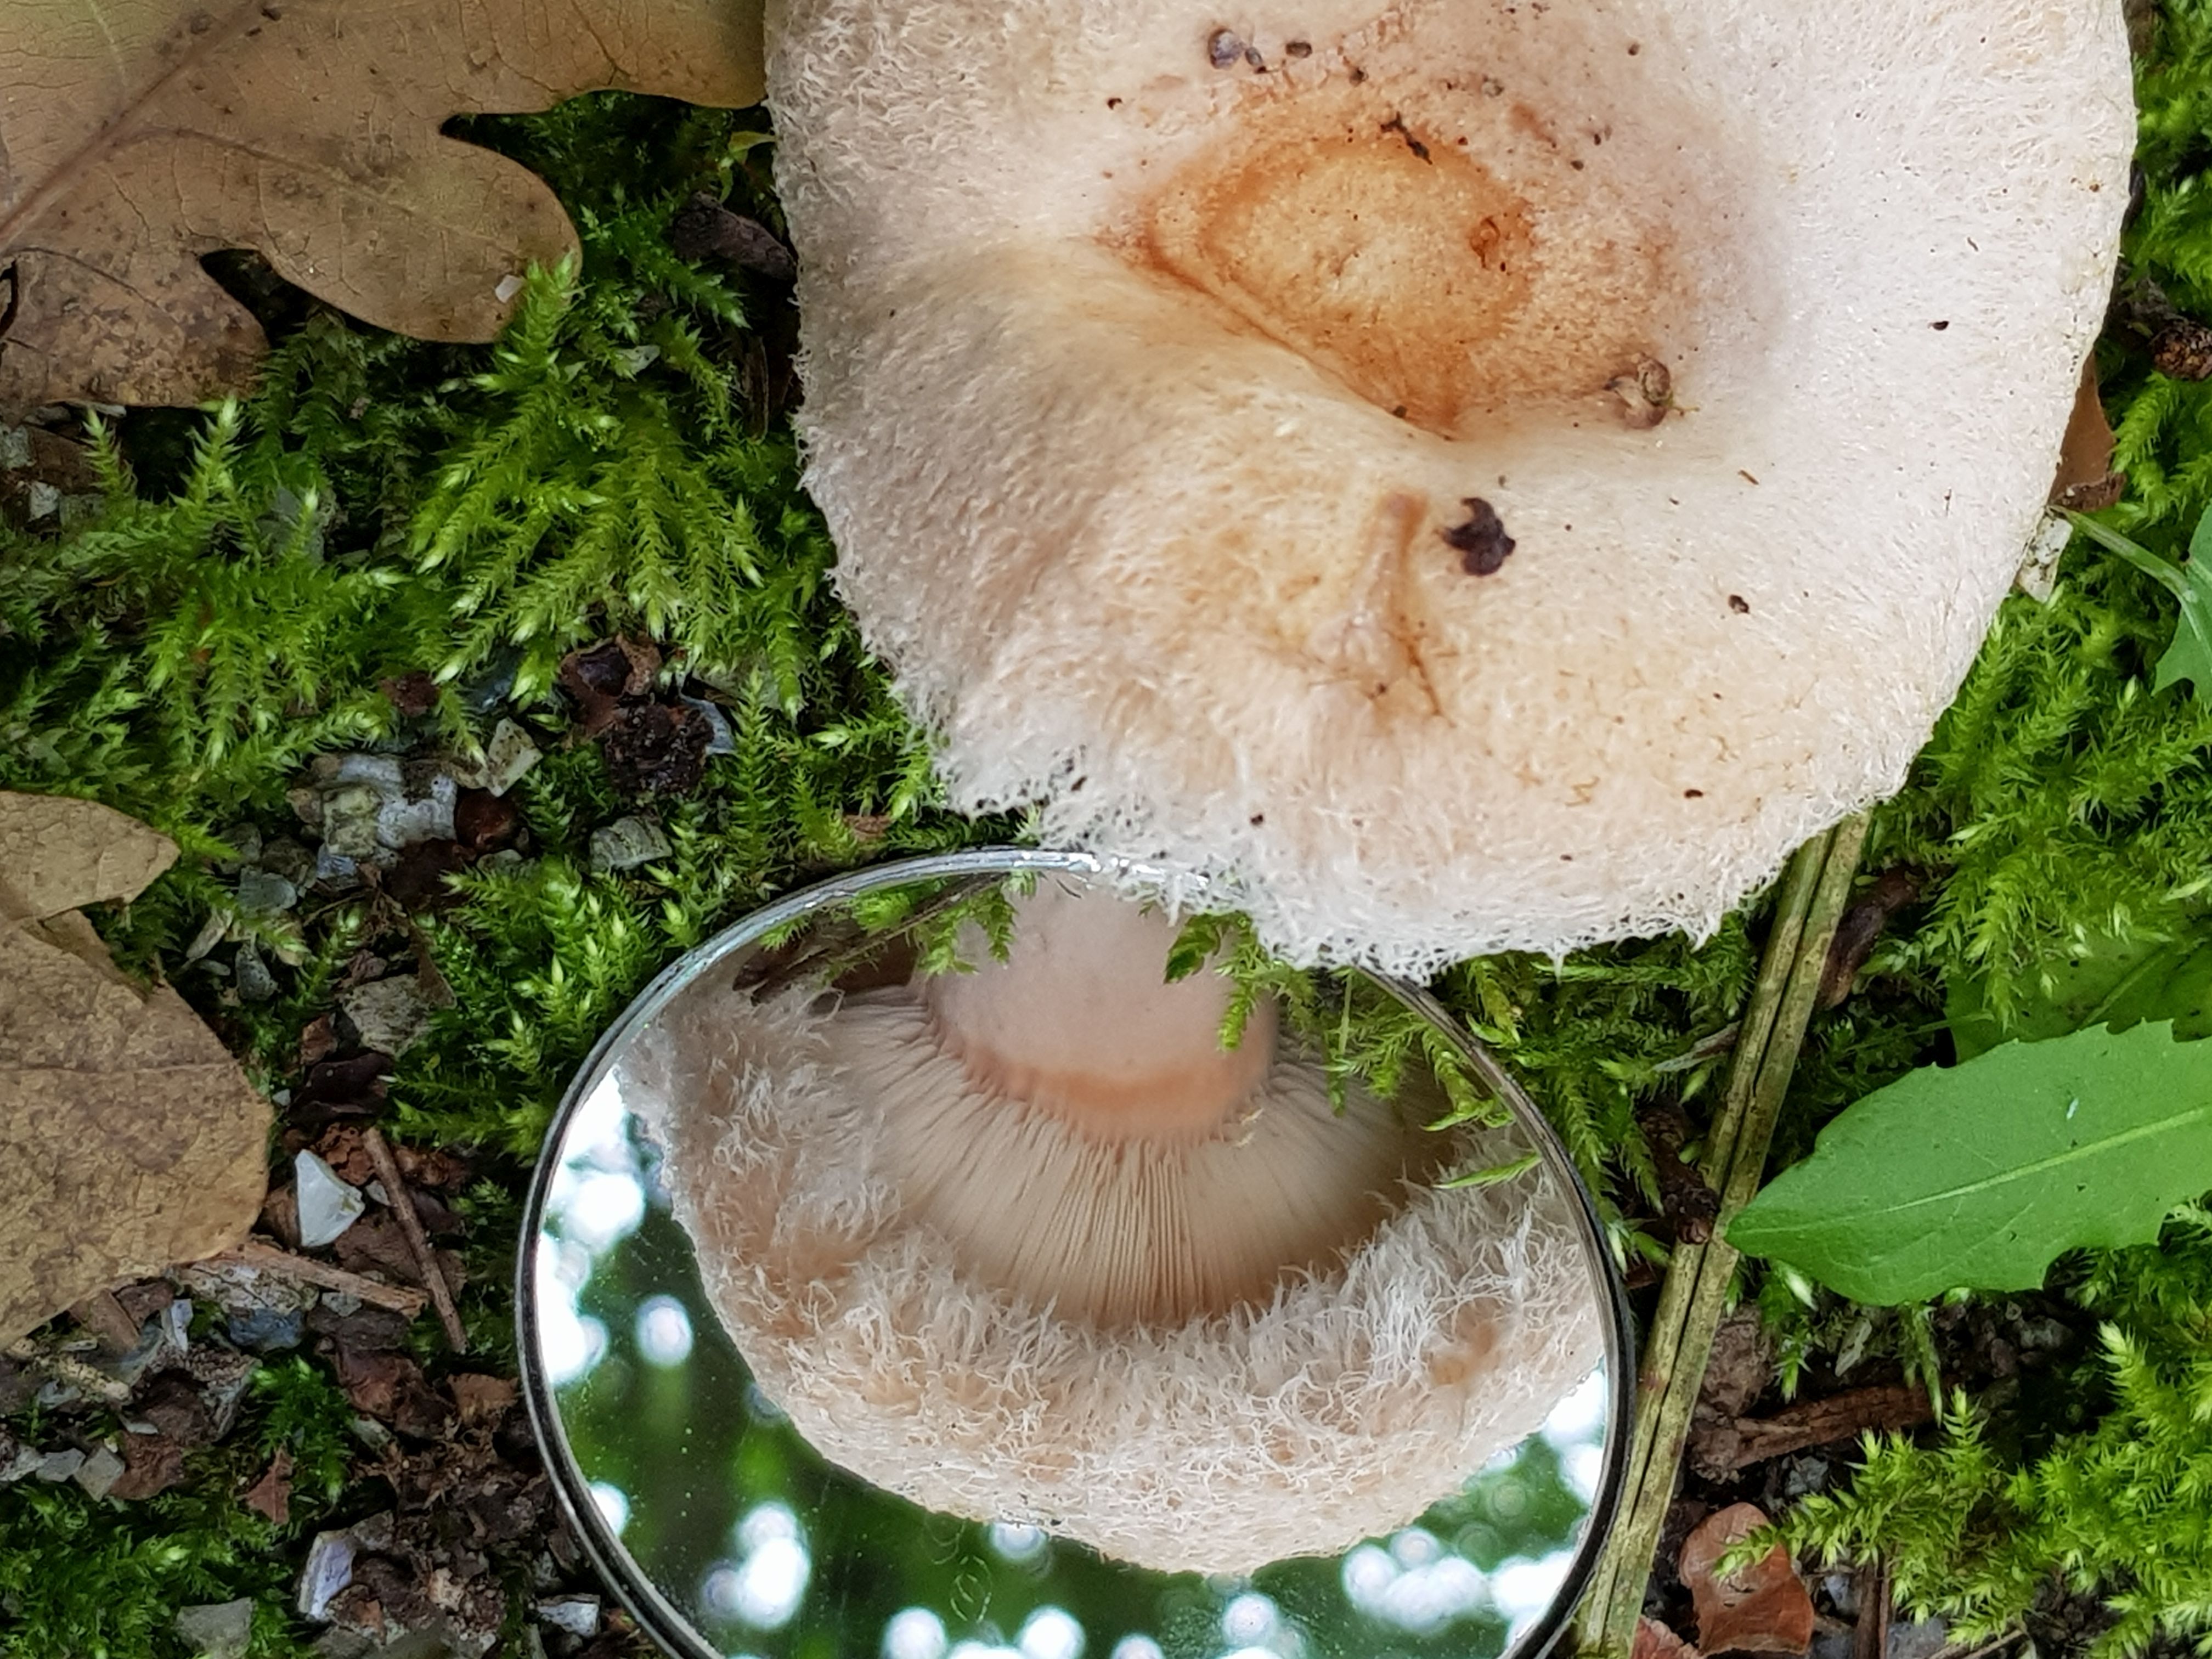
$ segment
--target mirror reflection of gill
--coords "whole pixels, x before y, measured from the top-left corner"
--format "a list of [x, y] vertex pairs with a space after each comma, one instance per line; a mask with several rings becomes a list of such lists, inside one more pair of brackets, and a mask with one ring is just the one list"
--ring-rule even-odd
[[592, 1510], [583, 1531], [648, 1629], [678, 1653], [768, 1659], [1352, 1659], [1372, 1653], [1410, 1659], [1493, 1659], [1551, 1630], [1609, 1480], [1608, 1436], [1617, 1395], [1603, 1364], [1564, 1394], [1534, 1434], [1499, 1452], [1426, 1512], [1336, 1555], [1291, 1557], [1237, 1577], [1146, 1571], [1018, 1522], [972, 1522], [926, 1510], [864, 1481], [821, 1457], [756, 1384], [703, 1288], [693, 1243], [672, 1212], [658, 1144], [625, 1092], [617, 1040], [563, 1115], [549, 1146], [527, 1249], [526, 1371], [553, 1466], [573, 1509]]

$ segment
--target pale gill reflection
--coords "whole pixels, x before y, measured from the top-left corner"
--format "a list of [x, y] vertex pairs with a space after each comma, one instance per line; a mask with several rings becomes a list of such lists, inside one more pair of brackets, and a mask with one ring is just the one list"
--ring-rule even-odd
[[[647, 1213], [647, 1188], [617, 1082], [609, 1078], [576, 1110], [547, 1200], [552, 1239], [536, 1258], [542, 1364], [556, 1389], [587, 1376], [610, 1351], [604, 1323], [579, 1311], [595, 1262], [636, 1231]], [[1350, 1553], [1340, 1568], [1343, 1591], [1358, 1612], [1413, 1637], [1432, 1636], [1461, 1619], [1487, 1614], [1504, 1620], [1516, 1639], [1549, 1607], [1572, 1563], [1572, 1550], [1503, 1561], [1488, 1572], [1422, 1528], [1413, 1527]], [[723, 1618], [765, 1632], [784, 1628], [803, 1606], [813, 1565], [796, 1519], [783, 1504], [764, 1504], [750, 1511], [737, 1528], [738, 1555], [711, 1568], [701, 1589], [702, 1604]], [[883, 1632], [879, 1659], [1083, 1659], [1088, 1640], [1080, 1622], [1060, 1607], [1044, 1607], [1030, 1616], [1012, 1646], [973, 1636], [954, 1641], [938, 1613], [912, 1607], [892, 1617]], [[1608, 1391], [1600, 1371], [1564, 1398], [1541, 1428], [1569, 1487], [1588, 1504], [1601, 1476]], [[1221, 1659], [1304, 1659], [1304, 1635], [1269, 1597], [1224, 1583], [1213, 1587], [1228, 1599], [1220, 1618]], [[689, 1358], [695, 1337], [688, 1312], [674, 1297], [655, 1297], [639, 1308], [632, 1334], [639, 1355], [655, 1366], [678, 1367]], [[1050, 1548], [1050, 1535], [1031, 1524], [999, 1522], [986, 1533], [993, 1553], [1014, 1564], [1036, 1564]], [[617, 1486], [596, 1480], [590, 1489], [611, 1531], [619, 1536], [628, 1522], [629, 1498]], [[1152, 1636], [1131, 1634], [1117, 1642], [1107, 1659], [1164, 1659]], [[747, 1404], [764, 1420], [781, 1415], [751, 1388]], [[1502, 1476], [1516, 1454], [1508, 1450], [1475, 1479]], [[1510, 1515], [1514, 1496], [1509, 1486], [1495, 1494], [1499, 1513]]]

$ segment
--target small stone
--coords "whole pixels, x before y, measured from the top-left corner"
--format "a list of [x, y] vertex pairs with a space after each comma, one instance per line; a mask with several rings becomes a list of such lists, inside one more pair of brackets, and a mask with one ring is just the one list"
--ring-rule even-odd
[[259, 868], [291, 884], [295, 890], [304, 887], [314, 878], [315, 855], [298, 842], [289, 837], [277, 837], [268, 842], [259, 856]]
[[33, 480], [28, 485], [27, 492], [27, 518], [33, 522], [58, 514], [61, 505], [62, 497], [60, 489], [53, 483], [42, 480]]
[[512, 720], [501, 719], [495, 726], [480, 760], [453, 766], [453, 775], [463, 787], [484, 790], [495, 796], [503, 795], [541, 759], [540, 752], [524, 728]]
[[[44, 1455], [34, 1473], [40, 1480], [57, 1484], [72, 1479], [87, 1462], [85, 1453], [73, 1449], [65, 1449]], [[118, 1459], [117, 1474], [120, 1474], [120, 1464]]]
[[304, 1317], [299, 1311], [269, 1309], [254, 1309], [228, 1315], [226, 1328], [228, 1340], [238, 1347], [259, 1353], [271, 1353], [297, 1347], [304, 1338]]
[[82, 1461], [72, 1477], [88, 1495], [96, 1498], [106, 1498], [124, 1474], [126, 1467], [122, 1457], [102, 1445]]
[[720, 706], [708, 700], [684, 696], [679, 697], [680, 702], [699, 713], [708, 722], [709, 738], [703, 753], [708, 756], [732, 754], [736, 752], [734, 739], [726, 717]]
[[397, 1058], [428, 1034], [435, 1009], [414, 975], [399, 975], [352, 988], [337, 997], [338, 1006], [354, 1025], [365, 1048]]
[[240, 944], [234, 957], [233, 969], [240, 1000], [251, 1003], [270, 1000], [277, 993], [278, 986], [255, 943], [250, 939]]
[[378, 811], [376, 833], [380, 846], [389, 851], [398, 851], [422, 842], [454, 838], [453, 814], [459, 787], [456, 779], [447, 771], [433, 770], [409, 775], [398, 791], [386, 795]]
[[312, 1644], [310, 1650], [319, 1659], [362, 1659], [377, 1650], [374, 1639], [357, 1632], [334, 1627], [326, 1632]]
[[590, 841], [590, 860], [592, 870], [605, 874], [635, 868], [669, 856], [673, 849], [659, 826], [644, 818], [630, 815], [593, 832]]
[[202, 1659], [245, 1659], [252, 1638], [253, 1601], [248, 1597], [222, 1603], [190, 1606], [179, 1608], [173, 1622], [178, 1635]]
[[297, 904], [299, 895], [296, 886], [284, 877], [261, 868], [246, 868], [240, 872], [237, 892], [238, 907], [242, 914], [258, 916], [273, 916], [289, 911]]
[[29, 428], [19, 426], [0, 427], [0, 470], [19, 470], [31, 466], [33, 459], [32, 441]]
[[320, 1532], [313, 1540], [301, 1580], [295, 1604], [301, 1617], [319, 1622], [326, 1621], [330, 1601], [351, 1582], [355, 1556], [355, 1540], [351, 1529]]
[[600, 1624], [601, 1603], [595, 1595], [568, 1595], [540, 1601], [537, 1608], [538, 1619], [546, 1625], [586, 1641], [597, 1635]]
[[380, 851], [379, 816], [386, 796], [378, 787], [357, 783], [337, 787], [325, 793], [323, 803], [324, 852], [358, 860], [374, 858]]
[[188, 963], [204, 959], [227, 936], [230, 919], [226, 914], [217, 912], [210, 915], [187, 946], [184, 959]]
[[251, 823], [243, 823], [224, 831], [223, 841], [231, 849], [231, 857], [216, 860], [216, 868], [226, 875], [238, 873], [241, 866], [249, 866], [259, 862], [263, 845], [261, 834], [258, 827]]
[[1893, 1621], [1887, 1632], [1887, 1652], [1890, 1659], [1932, 1659], [1949, 1644], [1948, 1627], [1940, 1619]]
[[301, 1247], [318, 1248], [331, 1243], [363, 1213], [367, 1202], [359, 1190], [342, 1181], [319, 1156], [304, 1150], [295, 1155], [295, 1163]]
[[335, 853], [326, 845], [318, 848], [313, 872], [315, 882], [339, 891], [359, 884], [360, 878], [359, 861], [353, 857]]
[[0, 1486], [11, 1485], [40, 1471], [46, 1455], [33, 1448], [23, 1447], [18, 1449], [0, 1469]]

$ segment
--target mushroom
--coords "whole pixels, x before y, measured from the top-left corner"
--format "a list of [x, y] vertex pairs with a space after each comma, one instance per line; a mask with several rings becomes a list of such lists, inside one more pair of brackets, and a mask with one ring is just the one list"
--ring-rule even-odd
[[910, 706], [936, 731], [951, 798], [965, 810], [1035, 804], [1043, 840], [1202, 877], [1250, 909], [1265, 942], [1297, 961], [1354, 960], [1415, 975], [1468, 954], [1711, 926], [1809, 833], [1894, 788], [1963, 675], [2035, 525], [2114, 264], [2133, 134], [2128, 57], [2118, 0], [1751, 6], [1726, 0], [1290, 0], [1223, 12], [1193, 0], [783, 0], [770, 21], [779, 179], [800, 271], [808, 479], [840, 549], [839, 584]]
[[1426, 1132], [1441, 1097], [1413, 1087], [1394, 1103], [1355, 1088], [1335, 1112], [1323, 1070], [1263, 1008], [1224, 1050], [1229, 982], [1213, 972], [1165, 982], [1171, 926], [1104, 888], [1050, 877], [1019, 904], [1009, 955], [968, 974], [922, 975], [866, 989], [708, 985], [659, 1017], [621, 1074], [623, 1098], [660, 1143], [675, 1214], [694, 1242], [707, 1294], [761, 1387], [822, 1455], [933, 1510], [1042, 1525], [1118, 1558], [1159, 1570], [1243, 1572], [1287, 1555], [1335, 1552], [1403, 1524], [1529, 1432], [1601, 1357], [1596, 1284], [1571, 1199], [1538, 1169], [1473, 1191], [1437, 1188], [1447, 1164], [1511, 1162], [1528, 1143], [1510, 1130]]

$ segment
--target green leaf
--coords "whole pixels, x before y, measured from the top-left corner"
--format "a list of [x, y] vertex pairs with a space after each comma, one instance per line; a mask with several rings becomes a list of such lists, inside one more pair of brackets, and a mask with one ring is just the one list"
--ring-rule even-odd
[[2148, 1020], [2170, 1020], [2179, 1041], [2212, 1036], [2212, 942], [2201, 939], [2142, 941], [2106, 936], [2092, 938], [2071, 956], [2046, 964], [2034, 995], [2002, 1018], [1988, 1000], [1988, 982], [1984, 975], [1960, 976], [1951, 985], [1945, 1008], [1958, 1058], [1963, 1063], [2011, 1040], [2040, 1042], [2102, 1024], [2121, 1031]]
[[1727, 1229], [1735, 1249], [1787, 1262], [1858, 1302], [1891, 1305], [1964, 1286], [1998, 1291], [2036, 1287], [2056, 1256], [2076, 1246], [2124, 1246], [2155, 1240], [2162, 1219], [2175, 1205], [2212, 1187], [2212, 1042], [2175, 1042], [2170, 1024], [2159, 1021], [2118, 1034], [2103, 1027], [2039, 1043], [2009, 1043], [1954, 1068], [1923, 1067], [1858, 1101], [1822, 1131], [1813, 1156], [1772, 1182]]
[[2197, 701], [2212, 705], [2212, 509], [2207, 509], [2193, 533], [2187, 562], [2179, 567], [2107, 526], [2078, 514], [2068, 514], [2077, 529], [2164, 585], [2180, 605], [2173, 638], [2157, 664], [2154, 688], [2161, 690], [2178, 681], [2188, 679]]

